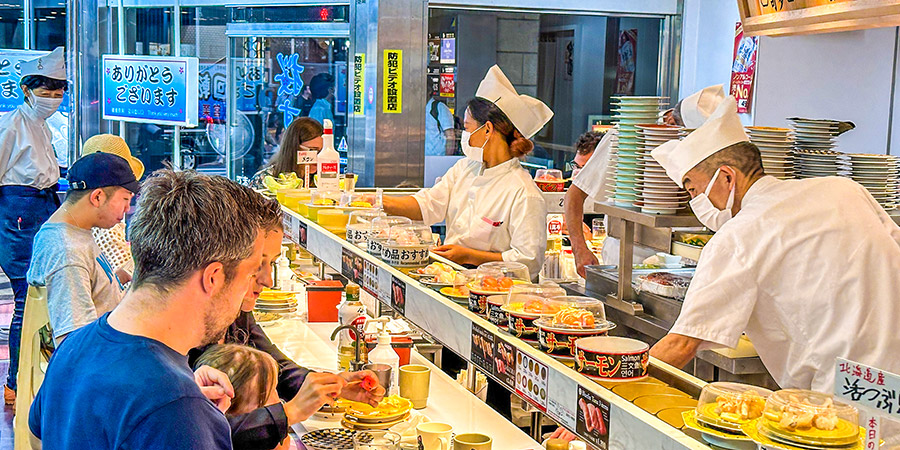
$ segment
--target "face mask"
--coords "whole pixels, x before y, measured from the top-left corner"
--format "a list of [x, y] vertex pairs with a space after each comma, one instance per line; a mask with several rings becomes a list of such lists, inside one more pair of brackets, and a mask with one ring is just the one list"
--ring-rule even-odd
[[58, 109], [62, 102], [62, 98], [54, 98], [38, 97], [30, 93], [29, 98], [31, 107], [37, 117], [41, 119], [45, 120], [54, 114]]
[[693, 211], [700, 222], [712, 231], [718, 231], [726, 222], [732, 218], [732, 208], [734, 203], [735, 187], [732, 187], [724, 210], [720, 210], [714, 206], [708, 197], [710, 191], [720, 172], [718, 168], [717, 170], [709, 183], [704, 193], [697, 196], [690, 201], [690, 205]]
[[[487, 139], [481, 147], [472, 147], [469, 142], [472, 133], [465, 130], [461, 134], [461, 144], [462, 150], [465, 156], [470, 159], [477, 162], [483, 162], [483, 150], [487, 143]], [[485, 126], [484, 124], [473, 132], [476, 132]]]

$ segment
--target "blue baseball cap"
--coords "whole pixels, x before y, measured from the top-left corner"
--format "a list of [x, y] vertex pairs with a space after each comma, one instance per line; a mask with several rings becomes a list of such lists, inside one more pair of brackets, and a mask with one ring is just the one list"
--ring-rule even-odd
[[135, 194], [139, 192], [139, 184], [132, 169], [127, 160], [114, 154], [97, 152], [83, 156], [68, 168], [67, 178], [71, 190], [86, 190], [114, 186], [125, 188]]

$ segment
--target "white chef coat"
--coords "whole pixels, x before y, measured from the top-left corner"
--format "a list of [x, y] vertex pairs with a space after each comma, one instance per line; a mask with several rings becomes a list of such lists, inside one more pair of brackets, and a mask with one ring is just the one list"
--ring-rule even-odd
[[611, 141], [618, 132], [616, 128], [612, 128], [603, 137], [594, 152], [585, 164], [582, 169], [572, 180], [572, 184], [580, 189], [597, 202], [603, 202], [607, 201], [607, 187], [610, 162]]
[[24, 103], [16, 109], [4, 115], [0, 120], [0, 186], [11, 185], [31, 186], [40, 189], [48, 188], [56, 184], [59, 178], [59, 167], [52, 143], [51, 132], [44, 119], [36, 118], [30, 106]]
[[522, 168], [518, 159], [514, 158], [494, 167], [485, 169], [482, 163], [465, 158], [456, 163], [433, 188], [424, 189], [413, 195], [419, 205], [425, 224], [435, 224], [446, 220], [447, 228], [445, 244], [454, 244], [482, 251], [501, 252], [504, 261], [519, 262], [526, 264], [533, 278], [540, 272], [547, 243], [546, 230], [547, 210], [542, 194], [526, 170]]
[[835, 357], [843, 357], [900, 374], [900, 334], [896, 329], [900, 316], [900, 229], [862, 186], [846, 178], [834, 177], [781, 181], [767, 175], [754, 183], [743, 199], [740, 212], [720, 229], [705, 247], [679, 317], [671, 332], [704, 340], [703, 348], [714, 346], [735, 347], [743, 331], [747, 333], [767, 369], [782, 388], [800, 388], [833, 393]]

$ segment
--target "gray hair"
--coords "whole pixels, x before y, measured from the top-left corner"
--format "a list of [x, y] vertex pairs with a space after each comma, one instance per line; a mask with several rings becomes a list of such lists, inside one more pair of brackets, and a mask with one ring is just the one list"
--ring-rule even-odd
[[247, 201], [261, 196], [250, 189], [225, 178], [203, 175], [192, 171], [178, 172], [159, 170], [144, 181], [136, 212], [132, 220], [130, 237], [135, 266], [132, 284], [134, 289], [148, 284], [163, 292], [182, 283], [195, 272], [214, 262], [223, 263], [227, 280], [232, 277], [238, 264], [251, 256], [253, 244], [260, 230], [258, 219], [261, 202]]
[[711, 155], [698, 164], [695, 169], [710, 176], [719, 168], [724, 165], [730, 166], [748, 176], [761, 175], [765, 174], [762, 163], [761, 154], [757, 146], [747, 141], [743, 141], [729, 146], [722, 149]]

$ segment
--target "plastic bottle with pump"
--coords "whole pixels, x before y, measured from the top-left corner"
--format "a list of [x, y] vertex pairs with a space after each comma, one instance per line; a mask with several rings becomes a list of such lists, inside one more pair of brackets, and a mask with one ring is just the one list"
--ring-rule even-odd
[[[339, 321], [340, 325], [352, 325], [357, 329], [356, 333], [363, 333], [366, 321], [366, 309], [359, 299], [360, 287], [354, 283], [348, 283], [345, 292], [345, 300], [338, 306], [339, 312]], [[350, 330], [342, 330], [339, 335], [338, 343], [339, 341], [338, 365], [341, 370], [351, 370], [350, 362], [355, 356], [355, 337], [351, 334]], [[360, 360], [366, 360], [365, 345], [360, 350]]]
[[391, 319], [387, 317], [381, 317], [377, 319], [373, 319], [374, 322], [380, 322], [381, 326], [378, 333], [378, 339], [376, 347], [368, 354], [370, 364], [371, 363], [386, 364], [391, 366], [391, 384], [390, 391], [385, 395], [396, 395], [398, 392], [399, 368], [400, 358], [391, 345], [391, 336], [386, 329], [387, 324]]
[[335, 149], [334, 144], [333, 125], [331, 120], [325, 119], [323, 124], [324, 128], [323, 141], [323, 146], [317, 157], [317, 173], [318, 177], [317, 184], [318, 189], [326, 191], [339, 191], [340, 185], [339, 153]]
[[275, 262], [276, 267], [275, 278], [275, 282], [278, 288], [282, 290], [289, 291], [293, 291], [293, 272], [290, 267], [290, 261], [287, 257], [287, 247], [282, 246], [280, 255]]

